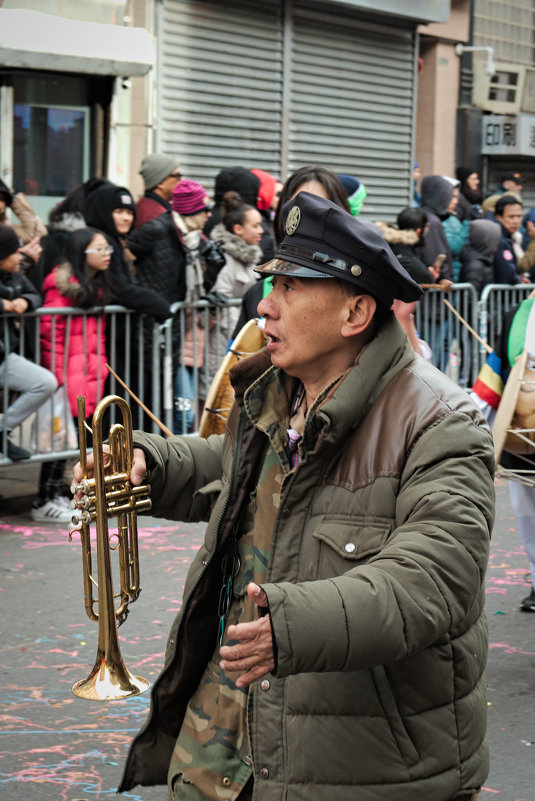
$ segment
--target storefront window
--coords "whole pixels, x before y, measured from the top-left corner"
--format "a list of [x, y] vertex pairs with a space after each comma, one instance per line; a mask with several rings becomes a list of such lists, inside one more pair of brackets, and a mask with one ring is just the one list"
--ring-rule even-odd
[[85, 108], [67, 107], [53, 108], [44, 105], [15, 103], [14, 108], [14, 188], [29, 195], [50, 196], [64, 196], [74, 187], [83, 182], [88, 176], [88, 161], [89, 110]]
[[14, 89], [13, 116], [13, 190], [25, 192], [38, 215], [46, 220], [50, 210], [72, 189], [89, 178], [93, 168], [91, 158], [91, 128], [93, 115], [91, 110], [95, 100], [88, 77], [54, 74], [35, 74], [15, 75], [12, 82]]

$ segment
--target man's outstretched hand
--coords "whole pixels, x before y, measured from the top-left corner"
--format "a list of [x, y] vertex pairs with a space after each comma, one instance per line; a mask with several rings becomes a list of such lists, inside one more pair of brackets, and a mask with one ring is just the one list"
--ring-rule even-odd
[[[231, 641], [238, 641], [233, 645], [225, 645], [220, 648], [221, 661], [219, 666], [226, 671], [237, 671], [242, 673], [236, 681], [236, 686], [240, 688], [245, 687], [274, 670], [275, 665], [270, 618], [267, 614], [254, 621], [230, 626], [228, 630], [228, 636]], [[266, 594], [259, 585], [250, 582], [247, 588], [248, 597], [261, 608], [268, 608], [268, 603]]]
[[[145, 455], [143, 450], [138, 448], [134, 448], [134, 460], [132, 466], [130, 477], [131, 481], [134, 486], [140, 486], [145, 479], [147, 474]], [[73, 468], [73, 475], [74, 483], [79, 484], [84, 477], [80, 463], [79, 461]], [[94, 476], [94, 454], [91, 452], [87, 454], [87, 477], [90, 478]], [[105, 444], [103, 446], [105, 465], [109, 460], [109, 446]], [[79, 495], [74, 498], [79, 499]]]

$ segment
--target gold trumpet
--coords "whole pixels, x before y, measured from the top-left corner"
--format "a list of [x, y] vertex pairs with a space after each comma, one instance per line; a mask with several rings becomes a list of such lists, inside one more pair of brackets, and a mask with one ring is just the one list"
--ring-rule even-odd
[[[129, 406], [123, 398], [112, 395], [104, 398], [96, 407], [92, 421], [94, 464], [94, 478], [87, 478], [87, 446], [84, 396], [77, 397], [80, 463], [84, 477], [80, 484], [71, 485], [72, 494], [81, 493], [81, 500], [71, 502], [77, 511], [72, 518], [74, 528], [68, 533], [70, 542], [74, 531], [80, 531], [83, 560], [84, 600], [86, 613], [91, 620], [98, 621], [98, 641], [96, 661], [90, 675], [73, 686], [72, 691], [77, 697], [95, 700], [112, 700], [140, 694], [151, 685], [146, 679], [132, 674], [125, 666], [119, 647], [117, 629], [127, 617], [129, 604], [137, 599], [140, 593], [137, 524], [137, 514], [151, 509], [150, 485], [133, 487], [130, 481], [133, 453], [132, 419]], [[107, 409], [115, 403], [122, 411], [123, 424], [115, 423], [109, 430], [109, 461], [106, 466], [102, 433], [103, 417]], [[120, 590], [114, 595], [112, 582], [110, 550], [118, 551]], [[92, 522], [96, 523], [97, 580], [93, 577], [90, 535], [90, 527]], [[109, 535], [107, 519], [117, 517], [117, 534]], [[99, 597], [94, 597], [94, 587]], [[116, 544], [110, 543], [116, 537]]]

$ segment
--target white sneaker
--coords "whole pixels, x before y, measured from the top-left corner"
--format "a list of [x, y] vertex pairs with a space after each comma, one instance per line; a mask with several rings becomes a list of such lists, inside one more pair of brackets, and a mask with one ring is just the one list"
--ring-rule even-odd
[[73, 511], [71, 504], [71, 498], [66, 497], [64, 494], [60, 496], [56, 496], [53, 500], [55, 504], [56, 503], [65, 508], [69, 510], [71, 515]]
[[32, 520], [42, 522], [57, 522], [59, 523], [70, 522], [74, 511], [70, 509], [58, 499], [54, 498], [41, 506], [32, 508], [30, 513]]

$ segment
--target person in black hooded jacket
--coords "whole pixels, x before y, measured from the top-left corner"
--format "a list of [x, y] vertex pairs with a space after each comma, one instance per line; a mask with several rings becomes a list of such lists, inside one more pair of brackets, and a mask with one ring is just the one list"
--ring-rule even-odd
[[[104, 233], [113, 248], [109, 269], [110, 283], [113, 301], [137, 312], [141, 317], [133, 320], [128, 339], [134, 344], [128, 357], [126, 320], [118, 318], [116, 339], [119, 345], [110, 359], [113, 368], [138, 396], [149, 406], [154, 405], [154, 396], [157, 386], [154, 380], [150, 353], [153, 334], [153, 320], [160, 323], [171, 316], [169, 300], [160, 293], [140, 284], [136, 277], [133, 266], [134, 258], [127, 247], [127, 236], [133, 227], [135, 219], [135, 206], [133, 198], [128, 189], [106, 182], [87, 195], [84, 205], [84, 214], [87, 225]], [[152, 422], [137, 409], [136, 426], [147, 427], [151, 430]], [[138, 342], [143, 342], [144, 353], [138, 352]]]
[[[441, 265], [437, 281], [444, 291], [448, 291], [453, 283], [453, 263], [452, 254], [442, 222], [450, 215], [449, 208], [453, 195], [454, 188], [451, 182], [439, 175], [432, 175], [423, 177], [421, 185], [421, 208], [427, 213], [428, 225], [423, 243], [417, 249], [417, 255], [426, 266], [435, 264], [439, 255], [443, 254], [445, 258]], [[428, 319], [431, 330], [425, 332], [425, 338], [430, 344], [433, 355], [433, 363], [443, 371], [446, 366], [450, 335], [448, 323], [444, 320], [441, 301], [439, 297], [436, 304], [431, 304], [428, 313]]]
[[418, 256], [425, 265], [434, 264], [438, 255], [442, 253], [446, 257], [443, 262], [439, 276], [438, 283], [451, 284], [453, 277], [453, 271], [452, 254], [441, 220], [446, 219], [450, 213], [448, 209], [453, 195], [453, 185], [444, 177], [437, 175], [423, 177], [421, 185], [421, 207], [427, 214], [428, 226], [424, 240], [420, 246]]
[[480, 180], [477, 171], [470, 167], [461, 166], [456, 169], [456, 176], [460, 183], [458, 204], [454, 212], [461, 222], [468, 218], [469, 221], [479, 219], [482, 213], [481, 203], [483, 196], [480, 187]]
[[[130, 261], [126, 247], [126, 237], [133, 226], [135, 218], [135, 206], [133, 198], [128, 189], [106, 182], [89, 194], [84, 202], [84, 216], [87, 225], [105, 233], [113, 249], [109, 270], [113, 299], [118, 303], [145, 315], [155, 318], [158, 322], [162, 322], [170, 316], [170, 307], [168, 301], [159, 293], [140, 285], [130, 267]], [[123, 221], [129, 216], [129, 224]]]
[[[483, 219], [470, 221], [468, 231], [468, 242], [462, 249], [459, 256], [461, 264], [459, 283], [469, 283], [473, 285], [479, 298], [485, 286], [494, 283], [494, 256], [500, 240], [501, 232], [500, 225], [495, 221]], [[471, 384], [471, 369], [477, 359], [474, 341], [466, 328], [462, 327], [460, 334], [461, 354], [459, 376], [459, 386], [466, 387]], [[471, 311], [471, 302], [469, 298], [468, 305], [463, 313]]]
[[[261, 185], [260, 179], [249, 170], [242, 167], [223, 168], [216, 176], [214, 190], [214, 206], [212, 213], [203, 230], [204, 235], [209, 238], [212, 230], [221, 220], [221, 209], [223, 198], [226, 192], [232, 191], [238, 193], [245, 204], [258, 209], [258, 198]], [[262, 251], [262, 261], [267, 262], [275, 256], [275, 246], [268, 221], [263, 217], [262, 223], [263, 234], [259, 245]]]
[[470, 222], [468, 232], [468, 242], [460, 252], [461, 267], [459, 278], [461, 283], [472, 283], [479, 296], [486, 285], [494, 282], [494, 273], [493, 258], [500, 240], [501, 232], [499, 224], [490, 220], [478, 219]]

